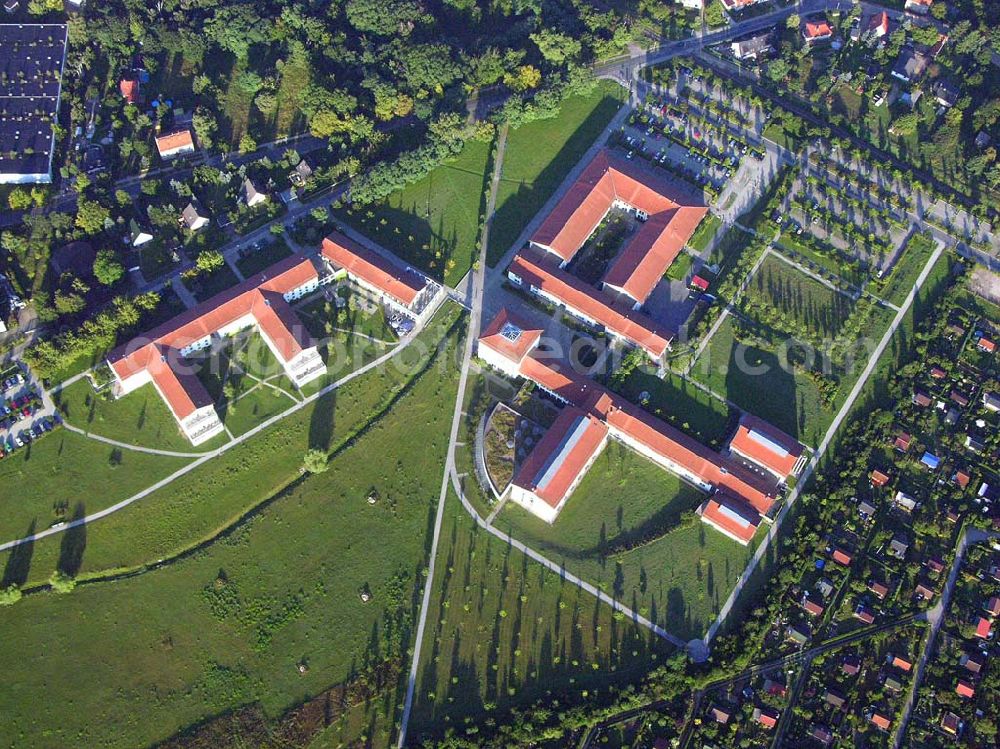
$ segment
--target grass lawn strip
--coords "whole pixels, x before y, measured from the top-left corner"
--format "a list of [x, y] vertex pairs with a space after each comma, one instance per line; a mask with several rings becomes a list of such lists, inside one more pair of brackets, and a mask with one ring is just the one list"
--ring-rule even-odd
[[[268, 506], [215, 543], [163, 569], [115, 582], [81, 585], [71, 594], [38, 593], [1, 612], [5, 632], [0, 652], [18, 689], [8, 692], [0, 736], [5, 744], [129, 747], [150, 745], [199, 720], [257, 700], [270, 717], [335, 683], [383, 661], [406, 655], [414, 587], [426, 563], [425, 538], [439, 466], [445, 455], [457, 369], [431, 366], [375, 425], [335, 455], [327, 472], [296, 480], [306, 430], [293, 442], [279, 429], [264, 434], [272, 451], [286, 445], [281, 462], [230, 464], [220, 457], [214, 480], [203, 474], [197, 478], [214, 486], [198, 503], [225, 502], [225, 487], [238, 488], [246, 506], [255, 489], [279, 491]], [[57, 725], [36, 709], [41, 695], [58, 700], [63, 709]], [[144, 528], [132, 526], [127, 543], [143, 546]], [[451, 361], [460, 335], [455, 329], [441, 361]], [[88, 530], [86, 557], [98, 531], [97, 524]], [[251, 485], [254, 475], [267, 477], [267, 489]], [[373, 506], [365, 500], [374, 489], [380, 500]], [[163, 499], [146, 506], [162, 514]], [[359, 600], [361, 590], [371, 591], [368, 605]], [[386, 693], [391, 713], [392, 690]], [[73, 680], [61, 678], [70, 669]]]
[[486, 185], [490, 144], [478, 141], [468, 141], [463, 149], [455, 158], [436, 168], [422, 179], [390, 195], [382, 204], [356, 209], [344, 209], [336, 211], [337, 216], [406, 262], [451, 286], [457, 285], [471, 267], [475, 256], [483, 194]]
[[703, 636], [752, 552], [700, 523], [693, 511], [704, 498], [704, 493], [613, 440], [586, 474], [554, 524], [550, 526], [511, 502], [506, 504], [495, 525], [619, 599], [676, 636], [684, 639]]
[[[86, 526], [86, 549], [79, 572], [81, 578], [105, 575], [112, 571], [132, 570], [176, 554], [214, 536], [298, 478], [303, 454], [311, 447], [332, 450], [345, 443], [394, 403], [396, 397], [411, 379], [415, 370], [427, 364], [434, 352], [436, 344], [455, 323], [461, 310], [451, 303], [441, 310], [419, 336], [425, 345], [405, 348], [383, 367], [379, 367], [306, 405], [292, 418], [284, 419], [173, 482], [167, 487], [95, 523]], [[59, 560], [62, 533], [34, 543], [29, 583], [45, 582]], [[8, 559], [11, 552], [4, 552], [0, 560]], [[139, 489], [152, 483], [144, 479]]]

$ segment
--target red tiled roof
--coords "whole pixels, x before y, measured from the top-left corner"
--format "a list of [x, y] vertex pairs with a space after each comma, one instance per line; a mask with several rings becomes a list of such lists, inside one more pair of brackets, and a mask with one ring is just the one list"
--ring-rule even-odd
[[729, 496], [724, 492], [718, 492], [703, 503], [699, 510], [702, 519], [745, 544], [752, 540], [760, 523], [760, 516], [745, 503]]
[[606, 301], [601, 293], [570, 274], [556, 268], [546, 267], [536, 253], [528, 251], [517, 254], [508, 270], [531, 286], [541, 290], [597, 322], [608, 330], [621, 336], [658, 359], [666, 352], [672, 335], [662, 331], [652, 319], [628, 308]]
[[616, 200], [646, 213], [649, 218], [626, 245], [604, 278], [606, 284], [620, 289], [637, 301], [644, 302], [690, 237], [708, 209], [658, 176], [603, 149], [592, 160], [531, 238], [532, 243], [548, 249], [564, 261], [571, 259], [590, 235]]
[[956, 688], [956, 693], [960, 696], [966, 698], [970, 698], [974, 697], [975, 691], [974, 687], [967, 681], [959, 679]]
[[808, 39], [820, 39], [833, 35], [832, 29], [826, 20], [818, 21], [806, 21], [804, 24], [804, 36]]
[[411, 305], [426, 285], [426, 280], [416, 273], [398, 266], [381, 255], [365, 248], [344, 235], [334, 232], [322, 241], [322, 255], [339, 267], [346, 269], [348, 273], [361, 279], [384, 292], [406, 307]]
[[758, 708], [758, 714], [757, 719], [760, 724], [768, 728], [773, 728], [777, 725], [779, 714], [774, 708], [765, 707], [763, 708]]
[[194, 147], [194, 142], [190, 131], [185, 129], [177, 132], [160, 136], [155, 139], [157, 149], [161, 157], [169, 155], [173, 152], [183, 148]]
[[819, 616], [825, 611], [824, 607], [820, 604], [810, 599], [806, 599], [803, 604], [803, 609], [812, 616]]
[[979, 339], [977, 346], [985, 352], [989, 353], [993, 353], [996, 348], [996, 344], [990, 339], [984, 336]]
[[839, 564], [849, 567], [852, 562], [852, 556], [846, 552], [838, 548], [832, 552], [832, 559]]
[[887, 12], [883, 11], [881, 13], [873, 15], [869, 18], [866, 30], [868, 32], [881, 32], [877, 35], [881, 36], [887, 34], [889, 30], [890, 20]]
[[891, 725], [891, 720], [879, 713], [876, 712], [871, 715], [870, 722], [882, 730], [888, 730]]
[[984, 617], [979, 617], [977, 623], [976, 632], [976, 636], [982, 639], [987, 639], [990, 637], [992, 629], [990, 620]]
[[119, 84], [120, 92], [122, 96], [129, 104], [134, 104], [139, 101], [140, 87], [139, 81], [134, 79], [122, 79]]
[[176, 416], [182, 419], [204, 403], [198, 388], [203, 389], [196, 377], [179, 374], [175, 370], [180, 361], [179, 351], [243, 317], [252, 314], [266, 336], [287, 361], [314, 343], [281, 295], [294, 290], [319, 276], [312, 261], [293, 255], [244, 282], [209, 299], [111, 352], [107, 360], [120, 379], [125, 380], [143, 370], [148, 370]]
[[710, 286], [709, 281], [705, 279], [699, 275], [694, 275], [691, 280], [691, 285], [703, 291], [707, 291]]
[[520, 363], [527, 353], [534, 348], [540, 338], [543, 331], [520, 319], [504, 307], [483, 331], [479, 339], [479, 344], [490, 348], [516, 363]]
[[911, 441], [911, 435], [905, 432], [900, 432], [893, 443], [897, 450], [904, 452], [908, 451]]
[[741, 420], [739, 428], [730, 443], [730, 448], [756, 463], [782, 477], [787, 477], [792, 471], [803, 451], [803, 447], [798, 441], [767, 423], [749, 414], [745, 414]]
[[518, 486], [531, 491], [553, 508], [558, 507], [565, 498], [570, 488], [590, 461], [601, 448], [608, 433], [607, 427], [593, 416], [575, 407], [567, 407], [560, 414], [541, 440], [535, 447], [519, 470], [513, 482]]
[[912, 668], [912, 663], [906, 659], [898, 656], [894, 656], [892, 660], [892, 665], [897, 668], [905, 672], [909, 672]]
[[871, 484], [875, 486], [884, 486], [889, 482], [890, 478], [888, 475], [877, 469], [873, 469], [870, 475]]

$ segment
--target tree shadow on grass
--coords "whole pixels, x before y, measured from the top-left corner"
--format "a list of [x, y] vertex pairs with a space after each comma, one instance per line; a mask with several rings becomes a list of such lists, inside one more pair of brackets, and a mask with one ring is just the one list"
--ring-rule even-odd
[[57, 569], [72, 577], [77, 575], [82, 566], [82, 560], [86, 545], [87, 532], [85, 523], [71, 524], [80, 521], [86, 516], [85, 507], [81, 501], [75, 505], [73, 515], [69, 522], [71, 526], [63, 533]]
[[[9, 555], [5, 566], [0, 588], [6, 588], [12, 585], [22, 586], [27, 580], [33, 553], [34, 541], [28, 540], [12, 548]], [[24, 536], [29, 538], [34, 535], [36, 528], [36, 522], [32, 520]]]

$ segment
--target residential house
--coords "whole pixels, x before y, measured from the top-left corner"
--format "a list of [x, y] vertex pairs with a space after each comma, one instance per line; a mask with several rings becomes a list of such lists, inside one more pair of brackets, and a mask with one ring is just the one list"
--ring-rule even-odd
[[767, 729], [772, 729], [776, 727], [780, 713], [770, 706], [756, 707], [753, 712], [753, 716], [754, 720]]
[[966, 448], [975, 453], [982, 453], [985, 449], [985, 444], [977, 435], [968, 434], [966, 438], [965, 445]]
[[936, 556], [930, 556], [925, 562], [926, 567], [934, 574], [939, 574], [944, 571], [945, 567], [943, 560]]
[[953, 712], [947, 711], [942, 716], [940, 724], [942, 731], [951, 736], [959, 736], [963, 727], [963, 722], [959, 716]]
[[181, 212], [180, 223], [190, 231], [196, 232], [210, 223], [210, 219], [205, 213], [200, 203], [196, 198], [192, 198], [187, 205]]
[[182, 130], [159, 136], [155, 140], [155, 144], [158, 152], [161, 159], [168, 160], [189, 153], [193, 153], [196, 149], [193, 137], [189, 129]]
[[992, 412], [1000, 412], [1000, 394], [989, 392], [984, 392], [982, 396], [982, 401], [985, 408]]
[[829, 579], [824, 577], [819, 580], [816, 584], [817, 591], [826, 599], [833, 593], [834, 588], [833, 584]]
[[889, 665], [902, 671], [908, 673], [912, 670], [913, 664], [911, 661], [906, 658], [896, 655], [890, 654], [886, 659]]
[[804, 645], [808, 640], [811, 634], [807, 627], [803, 624], [791, 624], [786, 629], [786, 639], [799, 645]]
[[927, 583], [918, 581], [915, 587], [915, 594], [919, 599], [927, 601], [931, 600], [935, 596], [935, 592], [931, 586]]
[[993, 634], [991, 620], [985, 617], [979, 616], [976, 620], [975, 636], [980, 639], [987, 640], [991, 639]]
[[946, 79], [942, 79], [935, 82], [932, 88], [932, 91], [938, 104], [945, 107], [953, 107], [958, 101], [960, 94], [960, 89], [953, 81]]
[[985, 657], [978, 651], [973, 651], [968, 653], [964, 653], [960, 659], [960, 665], [972, 674], [976, 675], [980, 674], [985, 664]]
[[798, 441], [764, 421], [749, 414], [744, 414], [737, 430], [728, 445], [729, 451], [740, 459], [768, 472], [779, 481], [784, 481], [801, 470], [806, 460], [804, 448]]
[[833, 28], [825, 18], [805, 19], [802, 24], [801, 33], [806, 44], [811, 46], [815, 44], [828, 41], [832, 39], [834, 34]]
[[826, 688], [823, 699], [828, 704], [837, 709], [843, 709], [846, 704], [846, 696], [841, 693], [837, 690], [833, 688]]
[[802, 608], [811, 616], [821, 616], [825, 609], [822, 605], [808, 598], [808, 595], [804, 595], [801, 601]]
[[919, 506], [916, 498], [909, 494], [900, 490], [894, 496], [893, 505], [906, 511], [907, 512], [912, 512]]
[[867, 43], [877, 41], [890, 34], [894, 27], [889, 15], [885, 10], [868, 16], [861, 24], [859, 38]]
[[895, 536], [890, 542], [889, 547], [889, 553], [900, 559], [904, 559], [908, 549], [908, 542], [903, 538], [899, 536]]
[[1000, 616], [1000, 597], [993, 596], [988, 599], [983, 608], [993, 618]]
[[850, 566], [853, 560], [852, 555], [845, 551], [839, 548], [835, 548], [831, 555], [833, 561], [843, 566]]
[[912, 83], [920, 79], [929, 64], [929, 59], [927, 55], [908, 46], [902, 49], [891, 71], [892, 76], [905, 83]]
[[947, 377], [947, 373], [939, 366], [936, 365], [931, 367], [929, 371], [931, 377], [935, 379], [943, 379]]
[[883, 683], [886, 690], [891, 694], [895, 695], [902, 691], [903, 686], [900, 680], [894, 675], [889, 674], [884, 680]]
[[899, 452], [904, 453], [910, 449], [910, 442], [912, 439], [909, 432], [901, 432], [895, 436], [897, 437], [892, 444]]
[[709, 710], [709, 717], [719, 724], [726, 725], [729, 721], [731, 717], [731, 712], [725, 708], [715, 705]]
[[905, 0], [904, 10], [908, 12], [920, 15], [927, 15], [934, 0]]
[[996, 349], [996, 343], [991, 339], [984, 335], [979, 337], [976, 344], [979, 351], [989, 354], [995, 353]]
[[873, 578], [868, 585], [868, 590], [872, 592], [880, 601], [885, 599], [889, 592], [889, 588], [887, 584]]
[[119, 88], [121, 95], [127, 103], [135, 105], [142, 101], [140, 83], [137, 78], [130, 76], [122, 78], [119, 82]]
[[833, 742], [833, 734], [827, 726], [819, 724], [813, 724], [809, 731], [809, 736], [823, 747], [827, 747]]
[[926, 468], [932, 471], [936, 471], [940, 465], [940, 458], [926, 450], [920, 461]]
[[856, 619], [867, 625], [874, 623], [875, 619], [875, 615], [873, 611], [863, 604], [858, 604], [855, 609], [853, 614]]
[[969, 402], [969, 398], [964, 394], [956, 390], [952, 390], [950, 394], [950, 400], [962, 408], [968, 407]]
[[858, 511], [863, 520], [868, 521], [872, 519], [876, 512], [876, 507], [866, 500], [861, 500], [858, 507]]
[[787, 686], [780, 682], [775, 681], [767, 677], [764, 682], [764, 691], [769, 695], [779, 697], [783, 697], [787, 696]]
[[140, 217], [131, 219], [129, 223], [129, 244], [133, 247], [139, 247], [153, 240], [154, 236], [151, 228], [142, 215]]
[[846, 676], [856, 676], [860, 671], [861, 665], [861, 661], [860, 657], [854, 654], [849, 654], [842, 659], [841, 670]]
[[883, 732], [888, 732], [892, 724], [891, 719], [888, 717], [877, 711], [873, 711], [869, 717], [869, 721], [879, 730]]
[[912, 402], [917, 406], [925, 408], [931, 405], [933, 402], [932, 398], [925, 392], [917, 389], [912, 396]]
[[870, 475], [870, 482], [873, 487], [883, 487], [888, 484], [890, 480], [890, 476], [878, 469], [873, 469]]
[[289, 181], [294, 185], [299, 187], [304, 186], [307, 181], [313, 176], [313, 170], [304, 158], [300, 160], [296, 166], [288, 175]]
[[242, 187], [242, 198], [244, 203], [248, 208], [252, 208], [258, 205], [268, 202], [269, 198], [267, 194], [258, 190], [250, 178], [245, 178]]
[[741, 61], [750, 60], [757, 61], [768, 56], [773, 52], [772, 40], [772, 33], [770, 30], [741, 40], [731, 42], [731, 50], [733, 55], [736, 59]]
[[13, 14], [18, 10], [19, 6], [19, 0], [4, 0], [4, 9], [7, 14]]

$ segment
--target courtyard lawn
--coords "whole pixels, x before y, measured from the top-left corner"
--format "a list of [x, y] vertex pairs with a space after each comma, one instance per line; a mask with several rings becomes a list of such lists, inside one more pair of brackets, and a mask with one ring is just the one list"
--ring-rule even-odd
[[[662, 378], [636, 367], [620, 385], [613, 385], [621, 394], [705, 444], [718, 448], [727, 435], [737, 414], [728, 405], [674, 373], [667, 372]], [[646, 403], [640, 396], [647, 394]]]
[[217, 447], [226, 440], [220, 437], [196, 447], [182, 434], [176, 421], [159, 394], [151, 384], [118, 399], [112, 399], [110, 387], [99, 393], [95, 392], [89, 380], [83, 379], [53, 394], [53, 400], [68, 423], [90, 433], [132, 445], [154, 449], [189, 453], [206, 451]]
[[[372, 427], [333, 457], [327, 472], [298, 478], [298, 465], [306, 445], [304, 420], [296, 418], [292, 432], [273, 432], [265, 447], [281, 461], [245, 454], [234, 464], [221, 457], [215, 476], [201, 475], [202, 495], [182, 510], [187, 515], [228, 500], [225, 492], [272, 499], [268, 505], [223, 538], [165, 567], [111, 583], [80, 584], [71, 594], [37, 593], [0, 612], [0, 652], [11, 687], [5, 691], [0, 739], [5, 745], [134, 747], [152, 745], [201, 720], [256, 702], [271, 719], [299, 702], [357, 674], [374, 684], [374, 668], [397, 670], [411, 642], [415, 590], [427, 561], [427, 533], [439, 487], [457, 381], [457, 369], [430, 366]], [[367, 726], [382, 711], [394, 716], [399, 692], [393, 679], [378, 698], [365, 705]], [[148, 504], [163, 525], [177, 519], [163, 506], [190, 491], [169, 488], [170, 497], [151, 497]], [[147, 546], [149, 527], [128, 524], [121, 547]], [[104, 531], [99, 523], [87, 527], [85, 558]], [[61, 705], [58, 722], [37, 708], [42, 702]], [[389, 745], [387, 722], [371, 740], [380, 748]], [[365, 501], [374, 491], [380, 499], [374, 506]], [[372, 598], [362, 603], [362, 590]]]
[[695, 362], [691, 376], [732, 401], [742, 408], [765, 420], [806, 444], [814, 445], [818, 443], [832, 419], [833, 410], [824, 406], [818, 387], [807, 375], [799, 371], [791, 372], [788, 365], [782, 366], [777, 355], [771, 351], [754, 345], [740, 343], [734, 338], [733, 321], [730, 316], [720, 326], [701, 355]]
[[429, 618], [422, 651], [410, 730], [413, 741], [442, 735], [444, 727], [453, 726], [459, 736], [482, 722], [485, 714], [501, 723], [510, 707], [526, 705], [549, 692], [558, 694], [561, 708], [595, 698], [595, 687], [603, 694], [609, 682], [622, 682], [636, 678], [670, 654], [674, 647], [645, 629], [612, 614], [610, 607], [475, 526], [451, 493], [439, 549], [434, 593], [429, 604]]
[[[95, 512], [132, 495], [190, 462], [186, 459], [156, 455], [118, 448], [60, 428], [0, 460], [0, 540], [5, 542], [46, 529], [52, 524]], [[4, 553], [6, 566], [3, 579], [23, 582], [28, 571], [14, 571], [31, 559], [31, 549], [30, 545], [17, 554]], [[59, 545], [56, 541], [49, 567], [34, 569], [35, 579], [47, 579], [59, 557]]]
[[721, 224], [721, 219], [712, 213], [708, 213], [704, 217], [687, 243], [687, 246], [697, 254], [704, 252], [712, 238], [715, 236]]
[[298, 402], [294, 395], [297, 391], [287, 377], [281, 376], [268, 379], [265, 383], [250, 380], [247, 384], [247, 389], [225, 405], [224, 425], [235, 435], [241, 435], [270, 418], [287, 410]]
[[[80, 566], [80, 578], [100, 577], [114, 570], [139, 569], [156, 560], [172, 557], [212, 537], [300, 480], [301, 461], [307, 449], [316, 448], [334, 452], [344, 447], [368, 429], [382, 430], [377, 417], [390, 410], [433, 356], [436, 346], [450, 330], [452, 345], [458, 333], [460, 308], [447, 304], [418, 337], [419, 344], [400, 352], [392, 363], [376, 369], [319, 398], [250, 439], [195, 468], [166, 487], [125, 508], [86, 527], [86, 546]], [[59, 559], [63, 533], [35, 542], [28, 577], [30, 583], [45, 582]], [[147, 471], [141, 478], [140, 488], [155, 481]], [[0, 553], [0, 564], [10, 558], [10, 552]], [[372, 442], [372, 450], [383, 449]], [[412, 432], [419, 424], [407, 428]]]
[[455, 286], [468, 272], [476, 255], [480, 217], [484, 207], [484, 193], [487, 188], [490, 144], [477, 141], [468, 141], [463, 149], [455, 158], [436, 168], [421, 180], [393, 193], [381, 204], [352, 210], [344, 209], [336, 211], [337, 216], [400, 258], [450, 286]]
[[506, 254], [530, 220], [535, 216], [570, 171], [595, 141], [622, 105], [625, 93], [621, 87], [611, 81], [599, 81], [592, 94], [571, 96], [565, 100], [557, 117], [531, 122], [509, 132], [503, 165], [502, 177], [497, 196], [497, 206], [491, 230], [487, 261], [491, 268]]
[[613, 440], [587, 473], [551, 527], [513, 503], [508, 503], [496, 521], [497, 526], [580, 576], [629, 604], [676, 636], [686, 639], [704, 634], [752, 552], [701, 523], [693, 512], [707, 495]]

